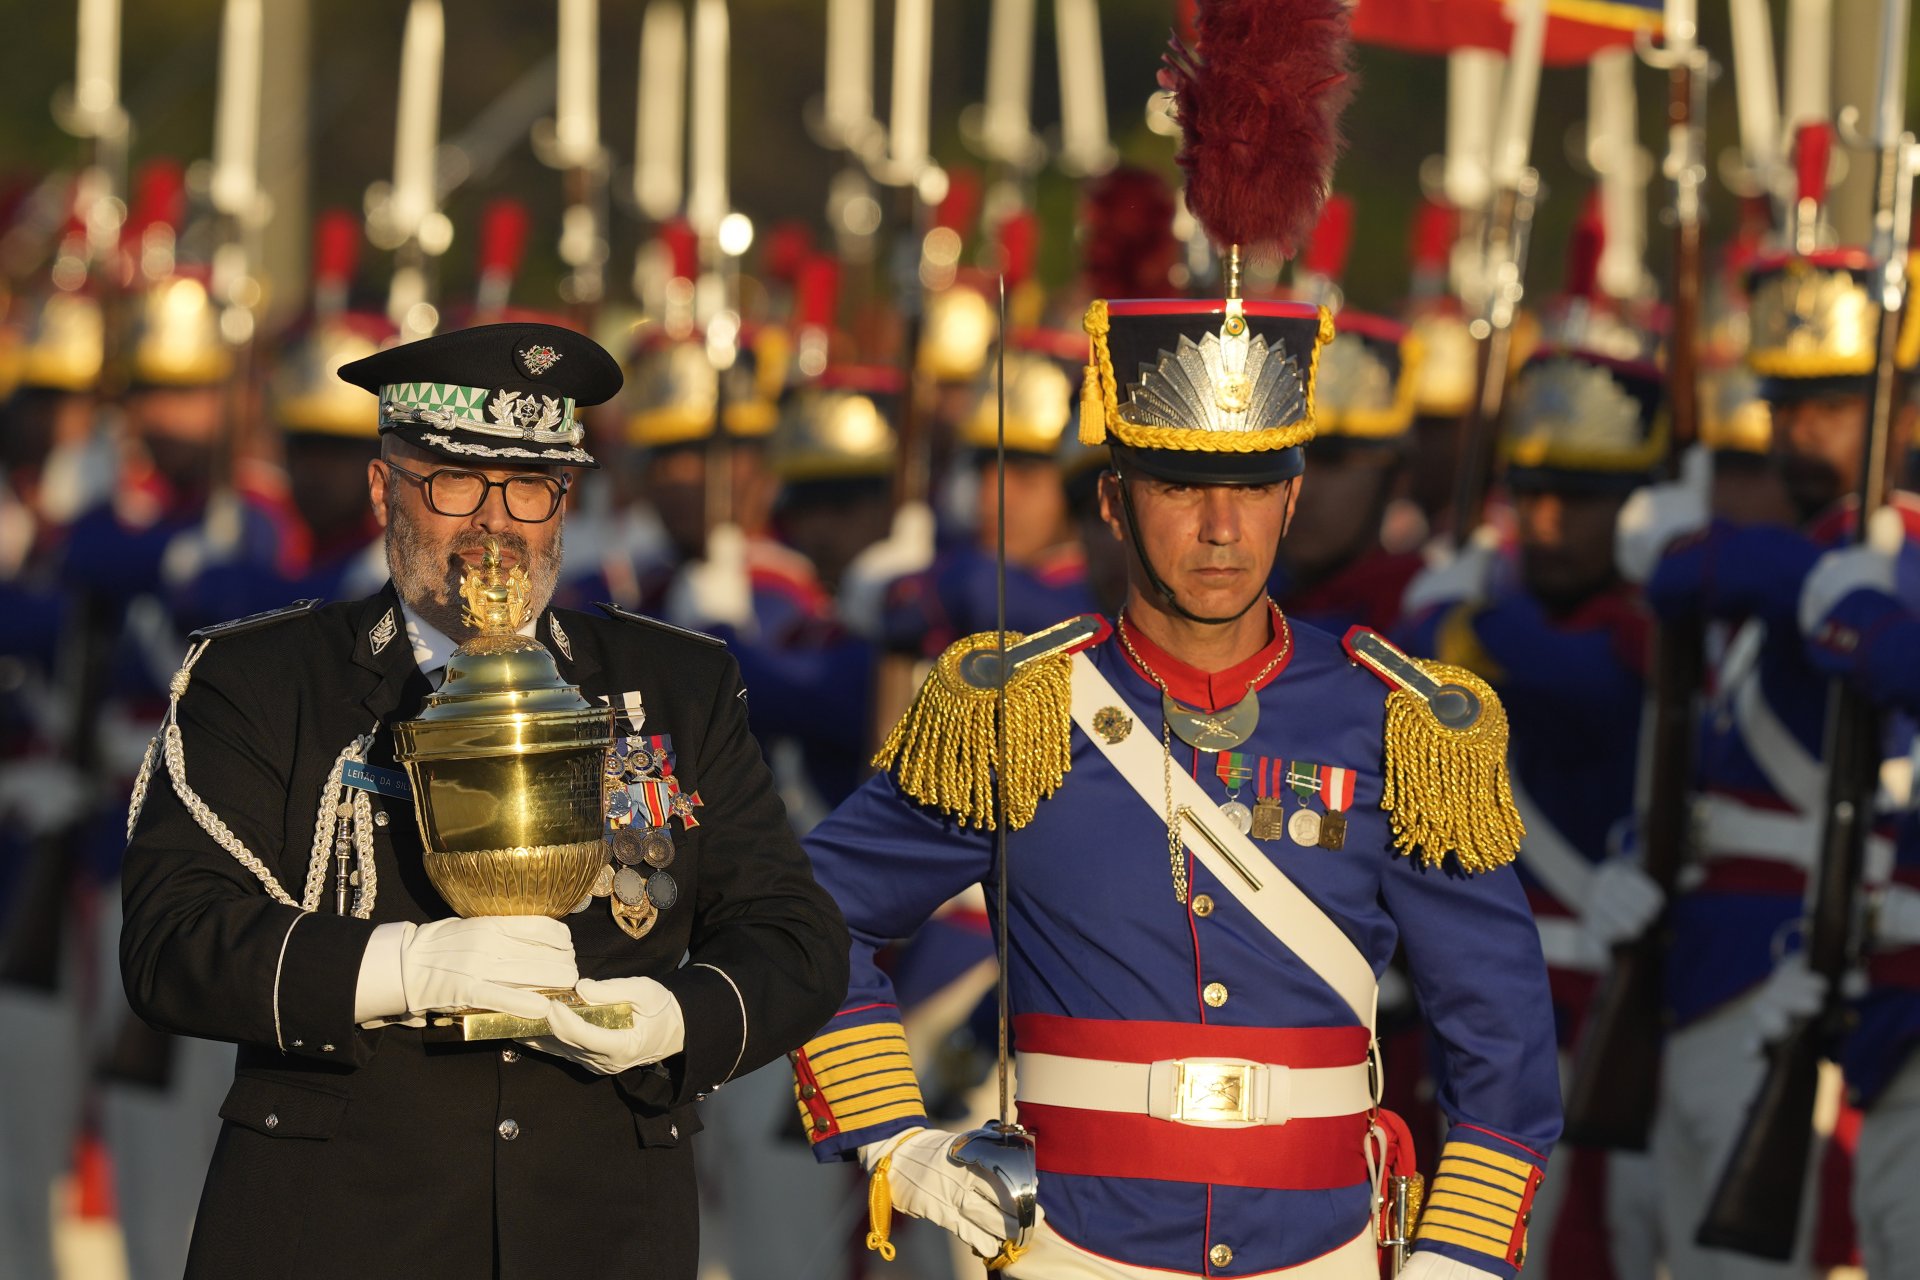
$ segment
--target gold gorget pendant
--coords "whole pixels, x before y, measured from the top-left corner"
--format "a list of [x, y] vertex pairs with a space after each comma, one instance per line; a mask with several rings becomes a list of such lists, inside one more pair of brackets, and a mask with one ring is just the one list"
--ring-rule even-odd
[[1172, 732], [1183, 741], [1201, 750], [1215, 752], [1236, 748], [1246, 742], [1256, 729], [1259, 717], [1258, 693], [1250, 688], [1240, 701], [1228, 708], [1215, 712], [1208, 712], [1182, 706], [1163, 691], [1163, 713]]

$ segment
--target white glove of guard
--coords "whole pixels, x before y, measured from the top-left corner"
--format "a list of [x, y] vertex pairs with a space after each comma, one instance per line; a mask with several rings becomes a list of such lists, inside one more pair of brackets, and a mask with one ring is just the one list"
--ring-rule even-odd
[[572, 988], [578, 979], [571, 935], [563, 923], [543, 916], [504, 916], [441, 920], [415, 927], [399, 947], [400, 976], [407, 1012], [473, 1007], [528, 1017], [545, 1017], [550, 1001], [534, 988]]
[[724, 625], [743, 631], [749, 629], [754, 621], [752, 590], [747, 564], [747, 538], [737, 525], [725, 524], [715, 527], [707, 536], [705, 558], [687, 563], [678, 574], [668, 595], [666, 610], [668, 620], [680, 626], [696, 628]]
[[1003, 1209], [994, 1184], [975, 1170], [949, 1161], [948, 1152], [959, 1135], [942, 1129], [918, 1128], [860, 1147], [858, 1154], [862, 1168], [871, 1173], [882, 1157], [891, 1157], [888, 1175], [894, 1209], [926, 1220], [952, 1233], [981, 1258], [990, 1259], [998, 1255], [1005, 1240], [1015, 1238], [1019, 1223]]
[[1710, 453], [1696, 445], [1683, 456], [1680, 480], [1636, 489], [1622, 507], [1615, 528], [1615, 563], [1622, 577], [1635, 584], [1644, 584], [1651, 576], [1662, 555], [1673, 541], [1706, 527], [1710, 517], [1710, 497], [1713, 465]]
[[1920, 891], [1902, 884], [1889, 884], [1875, 893], [1871, 901], [1871, 942], [1878, 950], [1920, 945]]
[[1410, 581], [1403, 598], [1402, 610], [1408, 617], [1437, 605], [1482, 604], [1488, 598], [1490, 578], [1497, 553], [1499, 535], [1493, 528], [1483, 525], [1476, 529], [1457, 551], [1447, 548], [1430, 551], [1429, 564]]
[[661, 1061], [684, 1048], [685, 1028], [682, 1010], [674, 996], [660, 983], [646, 976], [607, 980], [581, 979], [576, 991], [591, 1004], [630, 1002], [633, 1007], [633, 1027], [619, 1030], [596, 1027], [583, 1020], [573, 1009], [558, 1001], [549, 1001], [546, 1013], [553, 1035], [522, 1040], [527, 1047], [567, 1059], [603, 1075], [615, 1075], [632, 1068]]
[[1665, 896], [1657, 884], [1634, 862], [1615, 858], [1600, 864], [1592, 876], [1586, 901], [1580, 905], [1581, 922], [1585, 930], [1608, 947], [1639, 938], [1658, 916], [1665, 903]]
[[926, 503], [907, 503], [895, 513], [889, 535], [856, 554], [843, 574], [839, 603], [842, 623], [859, 635], [871, 638], [879, 633], [886, 590], [895, 581], [926, 569], [933, 562], [935, 550], [935, 517]]
[[65, 828], [86, 813], [95, 795], [85, 776], [71, 765], [51, 756], [10, 761], [5, 769], [0, 769], [0, 815], [19, 826], [25, 835], [42, 836]]
[[1797, 953], [1783, 959], [1749, 999], [1749, 1015], [1760, 1045], [1771, 1044], [1784, 1036], [1793, 1021], [1818, 1014], [1827, 1000], [1828, 984], [1826, 979], [1811, 972], [1803, 955]]
[[1803, 584], [1799, 605], [1799, 622], [1803, 634], [1810, 637], [1818, 632], [1829, 614], [1848, 595], [1858, 589], [1873, 589], [1889, 595], [1894, 594], [1897, 560], [1904, 538], [1904, 526], [1899, 512], [1889, 507], [1882, 507], [1869, 518], [1865, 541], [1827, 552], [1818, 560]]
[[1498, 1274], [1431, 1252], [1415, 1252], [1409, 1256], [1405, 1266], [1396, 1274], [1396, 1280], [1498, 1280]]

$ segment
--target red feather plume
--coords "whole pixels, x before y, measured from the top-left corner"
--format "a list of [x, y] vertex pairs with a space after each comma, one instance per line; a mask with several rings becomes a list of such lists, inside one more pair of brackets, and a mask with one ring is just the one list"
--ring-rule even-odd
[[517, 275], [524, 250], [529, 227], [529, 216], [524, 206], [511, 199], [495, 199], [483, 209], [480, 242], [479, 268], [482, 275], [499, 275], [510, 277]]
[[1453, 206], [1431, 200], [1424, 200], [1416, 212], [1412, 238], [1412, 260], [1415, 270], [1441, 270], [1447, 266], [1454, 243], [1459, 235], [1459, 213]]
[[1591, 300], [1597, 298], [1599, 265], [1605, 248], [1606, 231], [1599, 191], [1595, 189], [1589, 195], [1581, 216], [1575, 224], [1570, 238], [1565, 281], [1563, 291], [1569, 297]]
[[1313, 228], [1302, 264], [1308, 273], [1336, 282], [1342, 277], [1349, 255], [1353, 225], [1353, 205], [1350, 197], [1335, 195], [1327, 200]]
[[329, 208], [317, 214], [314, 227], [313, 274], [316, 284], [350, 285], [357, 268], [361, 231], [359, 221], [345, 209]]
[[762, 261], [765, 275], [792, 285], [807, 263], [813, 251], [811, 232], [806, 224], [795, 220], [787, 220], [776, 224], [768, 235]]
[[1216, 243], [1249, 245], [1273, 240], [1288, 257], [1296, 252], [1314, 223], [1329, 190], [1334, 164], [1342, 145], [1338, 119], [1353, 91], [1347, 0], [1199, 0], [1195, 24], [1197, 39], [1192, 48], [1176, 39], [1166, 55], [1159, 82], [1174, 94], [1184, 142], [1177, 160], [1187, 175], [1187, 205]]
[[1029, 210], [1021, 209], [1001, 220], [996, 232], [999, 250], [999, 265], [1010, 289], [1016, 288], [1027, 280], [1032, 274], [1038, 251], [1039, 229], [1038, 218]]
[[1079, 217], [1084, 280], [1090, 295], [1103, 298], [1158, 298], [1171, 294], [1170, 269], [1179, 258], [1180, 247], [1172, 231], [1177, 208], [1171, 187], [1156, 173], [1123, 165], [1084, 185]]
[[807, 256], [796, 271], [796, 317], [801, 328], [830, 329], [837, 311], [840, 267], [837, 259], [830, 253], [812, 253]]

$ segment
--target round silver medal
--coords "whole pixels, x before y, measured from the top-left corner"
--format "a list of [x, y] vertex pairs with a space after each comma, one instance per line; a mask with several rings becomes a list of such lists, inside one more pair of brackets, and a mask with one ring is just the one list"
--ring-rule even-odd
[[645, 896], [645, 881], [639, 872], [630, 867], [623, 867], [614, 875], [612, 889], [613, 896], [623, 904], [630, 907], [638, 905]]
[[616, 819], [625, 817], [632, 812], [632, 798], [627, 788], [621, 788], [612, 792], [607, 799], [607, 816]]
[[669, 909], [677, 902], [678, 894], [677, 884], [671, 875], [664, 871], [657, 871], [647, 878], [645, 886], [646, 897], [655, 907], [663, 911]]
[[657, 869], [664, 868], [673, 862], [675, 855], [675, 847], [670, 831], [664, 828], [655, 828], [644, 833], [639, 840], [641, 856], [647, 864]]
[[611, 841], [615, 857], [622, 866], [632, 866], [639, 862], [643, 855], [643, 845], [642, 834], [631, 827], [619, 829], [614, 833]]
[[1303, 846], [1314, 846], [1318, 842], [1321, 825], [1320, 815], [1315, 811], [1303, 808], [1297, 811], [1288, 819], [1287, 828], [1289, 837], [1295, 842]]
[[1252, 826], [1252, 812], [1247, 806], [1236, 800], [1230, 800], [1220, 805], [1220, 810], [1237, 829], [1243, 833], [1250, 833]]
[[594, 900], [594, 895], [590, 892], [582, 897], [570, 910], [570, 914], [577, 914], [589, 908]]

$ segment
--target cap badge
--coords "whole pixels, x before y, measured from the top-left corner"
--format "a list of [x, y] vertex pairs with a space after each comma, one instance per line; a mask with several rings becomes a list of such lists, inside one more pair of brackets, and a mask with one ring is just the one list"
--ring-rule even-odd
[[515, 432], [525, 439], [534, 441], [538, 433], [551, 431], [558, 427], [565, 415], [561, 403], [552, 397], [502, 390], [488, 406], [488, 414], [495, 424]]
[[525, 374], [530, 377], [538, 378], [562, 359], [562, 354], [546, 343], [525, 349], [517, 353], [518, 360]]
[[1247, 432], [1285, 426], [1305, 420], [1308, 412], [1306, 378], [1293, 358], [1278, 341], [1270, 348], [1264, 336], [1230, 338], [1223, 342], [1217, 333], [1209, 332], [1199, 344], [1182, 334], [1173, 351], [1161, 351], [1155, 367], [1142, 366], [1127, 406], [1126, 419], [1134, 424], [1222, 432]]

